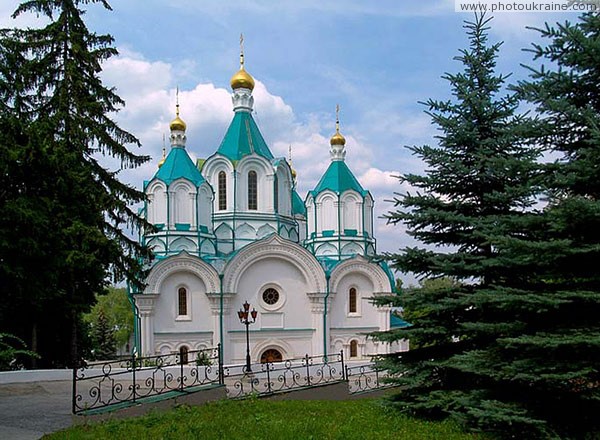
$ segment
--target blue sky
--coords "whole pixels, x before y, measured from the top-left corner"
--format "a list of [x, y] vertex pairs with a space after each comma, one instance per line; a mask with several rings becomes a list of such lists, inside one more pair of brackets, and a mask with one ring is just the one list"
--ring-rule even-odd
[[[298, 172], [298, 185], [301, 196], [314, 187], [329, 162], [329, 139], [334, 131], [336, 103], [341, 107], [341, 130], [347, 139], [347, 162], [363, 185], [374, 194], [378, 217], [393, 207], [384, 201], [403, 189], [392, 175], [422, 171], [423, 165], [405, 149], [405, 145], [431, 143], [435, 132], [418, 101], [449, 98], [449, 86], [441, 77], [446, 72], [457, 72], [462, 66], [453, 59], [467, 43], [462, 21], [473, 17], [467, 14], [454, 13], [454, 0], [298, 0], [294, 1], [230, 0], [123, 0], [111, 2], [114, 11], [110, 12], [97, 5], [88, 6], [86, 18], [90, 30], [113, 35], [121, 56], [105, 62], [103, 76], [106, 85], [115, 86], [127, 105], [115, 117], [122, 127], [134, 133], [143, 143], [141, 153], [154, 156], [152, 162], [138, 169], [123, 171], [121, 178], [137, 186], [152, 177], [161, 156], [162, 139], [174, 114], [176, 86], [180, 88], [181, 117], [188, 123], [188, 150], [194, 158], [205, 158], [216, 150], [233, 115], [230, 98], [229, 79], [239, 66], [239, 35], [243, 31], [247, 71], [255, 77], [255, 118], [275, 156], [287, 156], [288, 145], [292, 145], [293, 163]], [[513, 73], [512, 81], [527, 75], [520, 63], [532, 65], [531, 55], [522, 50], [537, 38], [537, 34], [524, 28], [576, 18], [570, 13], [506, 13], [497, 15], [491, 23], [490, 41], [504, 41], [498, 64], [498, 72]], [[395, 251], [412, 242], [402, 227], [386, 225], [384, 220], [376, 220], [378, 251]], [[0, 7], [0, 27], [36, 25], [35, 17], [24, 17], [16, 21], [9, 18], [19, 1], [5, 0]]]

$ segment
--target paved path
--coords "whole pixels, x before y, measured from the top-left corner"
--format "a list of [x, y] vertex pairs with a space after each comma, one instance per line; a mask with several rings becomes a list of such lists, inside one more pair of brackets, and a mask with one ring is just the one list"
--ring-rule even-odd
[[0, 385], [0, 438], [8, 440], [29, 440], [38, 439], [45, 434], [51, 433], [68, 427], [72, 425], [71, 412], [71, 381], [50, 381], [46, 382], [37, 382], [6, 384]]

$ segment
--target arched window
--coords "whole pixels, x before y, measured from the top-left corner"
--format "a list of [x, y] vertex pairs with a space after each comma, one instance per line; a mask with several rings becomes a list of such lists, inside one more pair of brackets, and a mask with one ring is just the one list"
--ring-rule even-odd
[[187, 292], [185, 288], [181, 287], [178, 291], [178, 315], [181, 316], [187, 316], [188, 307], [187, 300]]
[[188, 362], [188, 352], [189, 350], [187, 346], [181, 346], [179, 350], [180, 365], [181, 364], [187, 364]]
[[274, 177], [274, 209], [276, 213], [279, 211], [279, 186], [277, 174], [275, 174]]
[[352, 340], [350, 343], [350, 358], [353, 358], [358, 357], [358, 343], [356, 340]]
[[226, 178], [226, 174], [224, 171], [220, 171], [218, 175], [218, 210], [226, 210], [227, 206], [227, 193]]
[[264, 363], [281, 362], [283, 359], [281, 352], [275, 349], [267, 349], [262, 353], [261, 357], [260, 362], [264, 364]]
[[354, 287], [349, 289], [349, 313], [357, 313], [357, 292], [355, 288]]
[[248, 210], [257, 210], [257, 175], [256, 171], [248, 171]]

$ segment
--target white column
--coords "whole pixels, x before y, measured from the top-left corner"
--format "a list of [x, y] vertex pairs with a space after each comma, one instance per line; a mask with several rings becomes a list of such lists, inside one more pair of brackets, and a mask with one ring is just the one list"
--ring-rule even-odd
[[176, 202], [175, 193], [171, 190], [167, 191], [168, 203], [168, 223], [167, 228], [170, 229], [174, 229], [175, 217], [175, 212]]
[[192, 230], [196, 228], [196, 221], [198, 210], [197, 211], [196, 200], [196, 193], [194, 192], [190, 192], [189, 195], [189, 203], [191, 216], [190, 225], [190, 229]]
[[265, 180], [266, 184], [261, 188], [259, 184], [258, 189], [259, 193], [258, 194], [258, 205], [259, 211], [265, 211], [270, 213], [274, 213], [274, 190], [273, 192], [274, 184], [274, 174], [266, 175]]
[[159, 294], [139, 294], [134, 295], [136, 304], [140, 314], [141, 348], [141, 356], [151, 356], [155, 354], [154, 339], [154, 325], [153, 321], [154, 309], [154, 303]]

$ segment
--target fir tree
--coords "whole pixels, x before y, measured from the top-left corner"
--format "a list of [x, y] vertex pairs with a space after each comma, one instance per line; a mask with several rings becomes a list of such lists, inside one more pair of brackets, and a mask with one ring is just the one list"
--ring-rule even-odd
[[524, 375], [540, 393], [537, 411], [565, 438], [582, 438], [598, 434], [600, 423], [597, 416], [600, 410], [600, 283], [598, 264], [600, 260], [600, 93], [600, 16], [591, 13], [582, 16], [576, 24], [564, 23], [538, 30], [547, 43], [533, 45], [534, 60], [545, 62], [540, 68], [530, 68], [530, 80], [519, 83], [517, 89], [536, 109], [540, 116], [535, 141], [558, 159], [544, 166], [544, 187], [548, 205], [544, 212], [544, 223], [538, 230], [534, 241], [516, 241], [513, 247], [519, 252], [531, 255], [527, 268], [533, 275], [530, 280], [537, 290], [544, 292], [545, 306], [538, 311], [539, 325], [529, 337], [514, 337], [510, 342], [519, 352], [522, 367], [527, 367]]
[[114, 328], [110, 327], [109, 321], [104, 312], [101, 309], [98, 314], [97, 319], [93, 328], [94, 354], [95, 359], [104, 360], [108, 360], [113, 359], [116, 354], [116, 344]]
[[540, 325], [552, 325], [538, 314], [541, 307], [548, 307], [543, 296], [531, 286], [527, 266], [530, 255], [518, 252], [517, 242], [529, 240], [531, 234], [543, 221], [541, 213], [533, 209], [539, 190], [538, 150], [529, 146], [527, 141], [532, 125], [528, 119], [518, 115], [518, 97], [505, 91], [506, 76], [494, 73], [500, 44], [489, 44], [487, 34], [489, 19], [476, 15], [475, 22], [465, 22], [470, 44], [456, 59], [464, 65], [461, 73], [444, 75], [450, 84], [453, 98], [446, 101], [429, 100], [425, 104], [434, 124], [438, 127], [437, 145], [411, 147], [412, 152], [426, 163], [426, 175], [407, 174], [399, 179], [415, 189], [416, 193], [399, 194], [395, 199], [397, 210], [389, 214], [389, 222], [406, 224], [409, 233], [427, 247], [404, 248], [401, 253], [389, 256], [395, 269], [431, 278], [449, 277], [454, 283], [433, 283], [421, 289], [409, 289], [391, 301], [403, 307], [412, 327], [375, 335], [382, 340], [410, 339], [410, 351], [389, 357], [383, 362], [397, 375], [395, 379], [403, 390], [393, 400], [405, 412], [432, 418], [451, 418], [470, 428], [516, 438], [546, 438], [555, 432], [538, 408], [538, 400], [549, 396], [530, 381], [528, 357], [519, 352], [516, 340], [535, 336]]
[[[2, 138], [2, 179], [14, 180], [14, 191], [3, 195], [2, 203], [18, 206], [3, 219], [8, 235], [0, 245], [0, 257], [10, 266], [2, 273], [17, 298], [16, 305], [2, 308], [2, 323], [16, 328], [15, 334], [36, 341], [30, 345], [42, 353], [44, 362], [53, 364], [75, 363], [80, 356], [81, 314], [89, 309], [96, 293], [102, 293], [109, 282], [126, 279], [135, 286], [141, 286], [143, 260], [149, 256], [148, 249], [137, 243], [125, 230], [148, 226], [132, 209], [131, 205], [144, 199], [143, 193], [119, 181], [116, 172], [105, 169], [98, 160], [101, 155], [115, 156], [121, 163], [121, 168], [137, 167], [149, 159], [128, 151], [127, 144], [139, 146], [138, 140], [131, 134], [121, 129], [109, 116], [124, 104], [113, 89], [105, 87], [99, 77], [102, 62], [116, 54], [112, 37], [89, 32], [83, 20], [82, 4], [99, 3], [110, 10], [107, 1], [59, 0], [32, 0], [21, 4], [13, 16], [31, 12], [48, 17], [49, 25], [39, 29], [15, 29], [2, 31], [0, 45], [3, 67], [0, 73], [0, 92], [4, 96], [1, 122], [14, 129]], [[36, 242], [35, 247], [19, 247], [14, 245], [27, 240]], [[59, 352], [65, 346], [70, 347], [70, 354]], [[36, 256], [48, 260], [36, 265]], [[26, 222], [38, 222], [33, 230]], [[20, 172], [16, 175], [11, 171], [15, 165]], [[22, 264], [12, 268], [12, 260]], [[70, 338], [69, 345], [58, 342]], [[54, 329], [52, 337], [45, 330]], [[35, 283], [39, 277], [44, 283]]]

